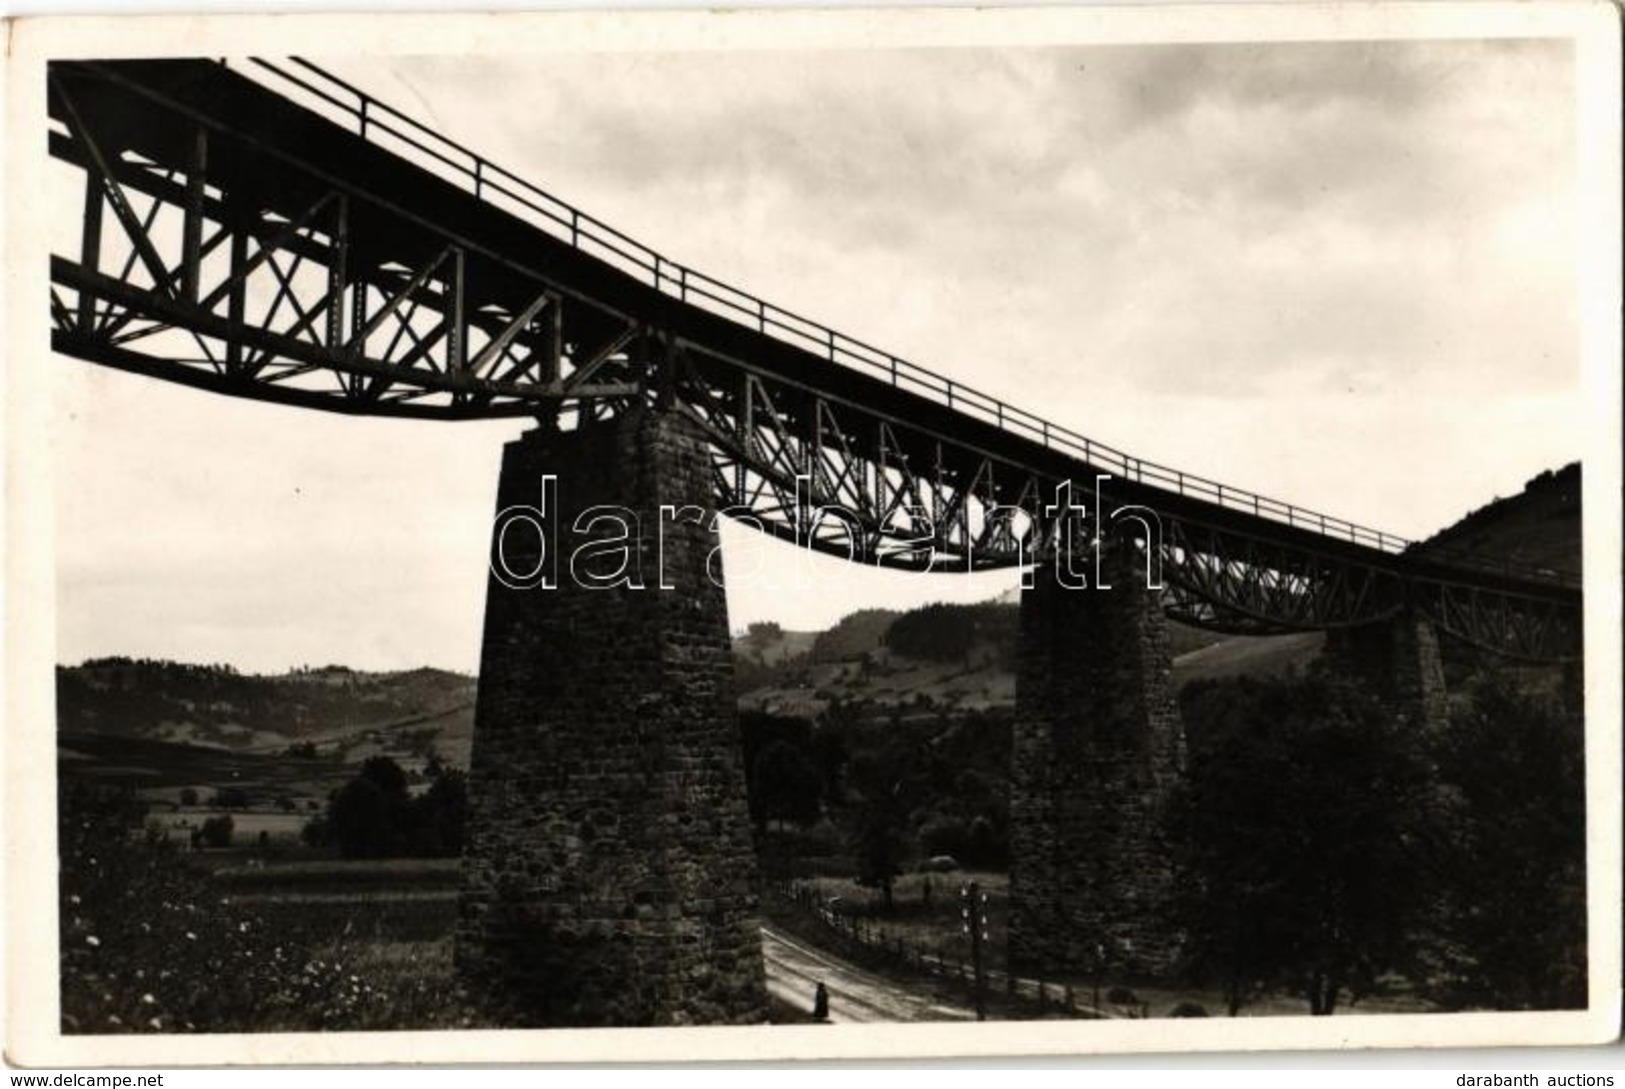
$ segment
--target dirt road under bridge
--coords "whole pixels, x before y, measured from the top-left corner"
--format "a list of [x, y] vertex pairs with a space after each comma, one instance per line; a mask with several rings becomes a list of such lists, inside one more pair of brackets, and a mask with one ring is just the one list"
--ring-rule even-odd
[[947, 1004], [925, 990], [915, 990], [867, 970], [770, 927], [762, 929], [768, 988], [777, 998], [800, 1009], [811, 1011], [816, 985], [821, 981], [829, 991], [829, 1021], [840, 1023], [974, 1020], [975, 1014], [970, 1008]]

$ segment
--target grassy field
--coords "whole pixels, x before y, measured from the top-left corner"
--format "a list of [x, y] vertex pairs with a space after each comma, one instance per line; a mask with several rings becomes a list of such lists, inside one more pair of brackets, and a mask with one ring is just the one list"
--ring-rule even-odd
[[59, 772], [63, 777], [132, 786], [150, 801], [178, 806], [181, 790], [195, 789], [204, 802], [223, 787], [244, 791], [253, 807], [273, 807], [278, 799], [288, 798], [302, 811], [325, 801], [327, 794], [354, 776], [356, 768], [336, 761], [301, 759], [287, 756], [87, 733], [62, 733], [58, 735]]
[[392, 889], [402, 892], [433, 892], [457, 888], [460, 880], [460, 862], [453, 858], [402, 858], [371, 860], [348, 860], [308, 855], [261, 866], [239, 866], [215, 872], [214, 879], [223, 886], [240, 891], [258, 890], [291, 893], [352, 892], [358, 889]]
[[216, 870], [208, 880], [220, 895], [251, 910], [274, 925], [298, 920], [300, 924], [341, 939], [389, 946], [449, 940], [456, 921], [460, 871], [457, 859], [345, 860], [297, 857], [287, 860], [269, 860], [257, 865], [237, 865]]
[[989, 967], [1003, 968], [1008, 905], [1008, 875], [984, 871], [957, 871], [946, 873], [908, 873], [897, 878], [893, 889], [894, 910], [885, 914], [880, 890], [861, 887], [849, 878], [828, 876], [805, 878], [802, 883], [813, 886], [826, 902], [839, 897], [841, 913], [855, 914], [873, 924], [889, 940], [900, 939], [916, 947], [950, 958], [969, 955], [969, 939], [961, 931], [959, 889], [973, 881], [988, 895]]
[[396, 890], [378, 890], [362, 893], [256, 893], [234, 896], [232, 902], [251, 910], [273, 927], [295, 921], [353, 947], [394, 946], [402, 943], [449, 942], [457, 918], [457, 895], [455, 891], [413, 893]]
[[[63, 1028], [65, 1032], [198, 1031], [420, 1030], [503, 1027], [505, 1020], [471, 996], [453, 963], [459, 873], [457, 860], [396, 859], [381, 861], [302, 859], [208, 870], [197, 865], [211, 856], [166, 851], [136, 840], [117, 847], [102, 842], [64, 888]], [[774, 1023], [808, 1020], [805, 1011], [777, 1002], [769, 1014]]]
[[[363, 740], [315, 757], [298, 757], [281, 750], [259, 751], [89, 733], [61, 732], [58, 736], [58, 770], [63, 778], [132, 787], [158, 811], [183, 809], [183, 791], [194, 790], [201, 805], [190, 808], [212, 809], [210, 801], [218, 791], [227, 790], [244, 794], [250, 810], [283, 811], [287, 805], [307, 816], [322, 808], [330, 793], [353, 778], [363, 760], [374, 755], [387, 755], [409, 773], [421, 771], [422, 759], [394, 745]], [[454, 766], [467, 766], [467, 738], [440, 746], [439, 753]], [[414, 781], [409, 788], [415, 791], [426, 789], [426, 782]]]
[[182, 807], [172, 811], [155, 811], [148, 816], [148, 827], [159, 827], [174, 841], [180, 844], [189, 843], [191, 833], [200, 828], [207, 819], [229, 814], [233, 823], [233, 844], [242, 847], [258, 845], [263, 832], [268, 845], [285, 848], [299, 845], [302, 828], [313, 814], [309, 812], [286, 812], [278, 810], [219, 810], [201, 807]]
[[453, 961], [453, 942], [449, 934], [415, 939], [377, 937], [369, 939], [343, 938], [319, 950], [334, 963], [393, 997], [391, 1028], [490, 1028], [472, 1008], [461, 1008], [458, 1002], [449, 1000], [460, 988]]

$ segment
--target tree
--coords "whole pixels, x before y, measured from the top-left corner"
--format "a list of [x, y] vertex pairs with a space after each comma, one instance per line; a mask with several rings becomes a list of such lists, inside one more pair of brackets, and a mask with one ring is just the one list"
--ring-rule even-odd
[[1448, 999], [1459, 1004], [1532, 1009], [1585, 1006], [1586, 997], [1584, 726], [1580, 716], [1566, 713], [1557, 701], [1522, 692], [1503, 677], [1491, 674], [1467, 685], [1468, 698], [1457, 707], [1437, 750], [1440, 774], [1449, 792], [1450, 837], [1441, 930], [1440, 966]]
[[406, 773], [388, 757], [373, 757], [363, 763], [356, 777], [331, 795], [325, 814], [306, 823], [301, 836], [312, 846], [334, 843], [346, 857], [375, 858], [402, 856], [435, 857], [459, 855], [464, 846], [468, 808], [466, 774], [441, 764], [427, 791], [415, 798], [409, 794]]
[[467, 796], [466, 773], [441, 765], [428, 790], [414, 802], [414, 844], [418, 853], [448, 857], [460, 855], [464, 845], [467, 816]]
[[[747, 711], [739, 716], [741, 742], [749, 807], [753, 821], [763, 831], [768, 820], [816, 820], [818, 786], [813, 787], [812, 813], [807, 817], [805, 793], [808, 789], [804, 780], [818, 778], [812, 724], [806, 719]], [[758, 772], [764, 772], [773, 779], [766, 784], [758, 782]], [[763, 756], [773, 753], [764, 765]]]
[[768, 821], [790, 821], [803, 826], [810, 825], [819, 818], [822, 784], [818, 772], [803, 750], [777, 738], [763, 748], [754, 761], [747, 783], [749, 808], [754, 821], [764, 832]]
[[397, 845], [395, 807], [377, 783], [365, 777], [357, 777], [339, 789], [332, 798], [326, 823], [327, 834], [346, 858], [382, 858], [394, 854]]
[[894, 910], [893, 887], [907, 853], [910, 816], [922, 792], [922, 778], [914, 752], [895, 742], [853, 757], [848, 766], [848, 780], [857, 797], [852, 813], [852, 839], [858, 865], [857, 881], [862, 885], [881, 888], [886, 912]]
[[397, 854], [405, 844], [404, 824], [410, 801], [405, 773], [391, 758], [376, 755], [363, 763], [357, 776], [338, 790], [331, 798], [326, 819], [327, 834], [346, 857], [379, 858]]
[[199, 833], [199, 842], [205, 846], [219, 848], [230, 847], [234, 832], [234, 821], [230, 814], [205, 818]]
[[331, 842], [331, 836], [326, 817], [322, 815], [318, 815], [307, 820], [301, 829], [300, 838], [307, 845], [313, 847], [320, 847], [325, 846]]
[[249, 807], [250, 799], [247, 791], [239, 787], [223, 787], [216, 790], [211, 800], [211, 807], [219, 809], [236, 808], [240, 809]]
[[375, 783], [386, 796], [395, 800], [404, 799], [407, 795], [407, 777], [405, 772], [393, 759], [386, 756], [373, 756], [364, 761], [361, 766], [358, 777]]
[[1009, 866], [1009, 838], [1007, 824], [999, 824], [986, 815], [978, 815], [972, 819], [968, 832], [968, 839], [959, 858], [974, 866], [991, 866], [1005, 868]]
[[907, 657], [941, 662], [959, 662], [969, 666], [973, 650], [982, 643], [992, 644], [997, 654], [1013, 643], [1016, 632], [1017, 610], [1007, 605], [988, 603], [964, 605], [936, 603], [902, 614], [891, 623], [884, 636], [886, 646], [896, 653]]
[[1353, 1002], [1370, 993], [1385, 972], [1410, 970], [1416, 962], [1437, 830], [1430, 807], [1430, 771], [1419, 747], [1371, 697], [1333, 676], [1317, 674], [1305, 679], [1220, 681], [1188, 686], [1182, 700], [1191, 746], [1190, 775], [1173, 803], [1171, 830], [1183, 870], [1176, 912], [1187, 933], [1190, 968], [1221, 983], [1232, 1014], [1262, 990], [1284, 987], [1304, 995], [1314, 1015], [1331, 1014], [1346, 991]]
[[783, 635], [782, 627], [778, 622], [768, 620], [754, 622], [749, 625], [746, 632], [746, 640], [755, 647], [763, 647], [781, 639]]
[[850, 757], [849, 737], [858, 729], [860, 713], [856, 705], [837, 698], [826, 707], [811, 735], [811, 758], [820, 778], [823, 800], [826, 807], [837, 807], [844, 801], [844, 772]]

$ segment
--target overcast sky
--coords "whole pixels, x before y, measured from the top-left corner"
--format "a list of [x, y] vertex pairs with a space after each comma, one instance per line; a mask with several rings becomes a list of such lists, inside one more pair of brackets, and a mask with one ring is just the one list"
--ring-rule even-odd
[[[1568, 42], [1422, 42], [854, 52], [318, 60], [322, 64], [675, 259], [1132, 453], [1407, 536], [1423, 536], [1580, 454], [1572, 65]], [[258, 671], [331, 661], [378, 668], [477, 664], [487, 539], [500, 446], [524, 425], [362, 420], [216, 397], [63, 360], [56, 372], [60, 659], [117, 653], [229, 662]], [[888, 575], [818, 559], [800, 592], [730, 587], [730, 619], [820, 628], [859, 606], [988, 598], [1015, 578]]]

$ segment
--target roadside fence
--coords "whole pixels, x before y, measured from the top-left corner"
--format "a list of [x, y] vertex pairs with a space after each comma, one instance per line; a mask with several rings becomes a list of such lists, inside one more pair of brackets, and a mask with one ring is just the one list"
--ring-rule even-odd
[[[968, 951], [950, 953], [939, 947], [933, 950], [910, 941], [858, 913], [840, 911], [830, 903], [830, 898], [812, 885], [792, 881], [773, 883], [773, 890], [802, 917], [823, 927], [836, 940], [860, 948], [872, 958], [953, 982], [975, 991], [976, 971]], [[1112, 1002], [1101, 999], [1098, 985], [1082, 993], [1073, 984], [1017, 975], [1001, 969], [984, 967], [982, 977], [989, 996], [1002, 994], [1008, 1005], [1036, 1007], [1037, 1015], [1098, 1019], [1141, 1019], [1149, 1016], [1149, 1005], [1140, 1001]]]

